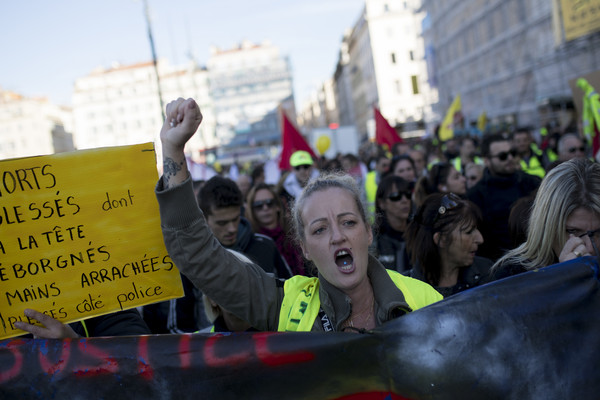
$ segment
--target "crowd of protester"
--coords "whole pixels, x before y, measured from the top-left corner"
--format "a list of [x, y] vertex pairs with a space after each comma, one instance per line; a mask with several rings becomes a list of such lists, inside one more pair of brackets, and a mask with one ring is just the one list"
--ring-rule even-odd
[[[362, 146], [356, 154], [339, 154], [333, 159], [313, 158], [307, 151], [296, 151], [290, 156], [290, 171], [282, 171], [279, 181], [266, 183], [263, 164], [250, 165], [234, 180], [218, 175], [205, 182], [192, 182], [184, 163], [183, 145], [194, 134], [203, 117], [194, 101], [180, 99], [167, 105], [167, 120], [161, 132], [165, 168], [156, 190], [167, 249], [182, 274], [186, 297], [145, 307], [143, 317], [153, 333], [265, 330], [368, 331], [385, 322], [449, 296], [489, 282], [581, 256], [598, 254], [600, 223], [600, 165], [596, 163], [585, 139], [575, 133], [536, 138], [530, 128], [472, 136], [464, 135], [442, 142], [435, 138], [398, 142], [390, 149], [370, 142]], [[53, 336], [76, 336], [73, 330], [46, 320]], [[36, 326], [21, 323], [21, 328], [42, 337], [50, 335]]]

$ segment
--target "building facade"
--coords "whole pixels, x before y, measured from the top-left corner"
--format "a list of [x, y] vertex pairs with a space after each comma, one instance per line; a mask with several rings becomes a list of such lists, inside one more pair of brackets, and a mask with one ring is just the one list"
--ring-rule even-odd
[[305, 101], [299, 113], [298, 122], [304, 129], [311, 129], [330, 126], [332, 124], [339, 124], [338, 104], [336, 100], [334, 80], [332, 78], [325, 81], [317, 90], [312, 92], [310, 98]]
[[216, 135], [212, 102], [209, 95], [207, 70], [193, 63], [180, 67], [173, 67], [165, 60], [159, 60], [155, 69], [152, 62], [124, 66], [115, 65], [108, 69], [98, 68], [88, 75], [76, 80], [73, 96], [73, 113], [75, 140], [76, 147], [80, 149], [154, 142], [160, 156], [160, 143], [159, 136], [163, 121], [164, 110], [166, 103], [179, 97], [196, 99], [203, 113], [203, 122], [199, 130], [186, 146], [186, 151], [196, 160], [203, 149], [218, 146], [219, 141]]
[[432, 94], [428, 84], [426, 65], [424, 59], [424, 47], [421, 32], [421, 22], [423, 15], [420, 11], [420, 0], [402, 1], [376, 0], [366, 0], [364, 9], [353, 27], [344, 35], [334, 76], [336, 101], [341, 125], [355, 125], [365, 140], [373, 135], [373, 108], [378, 107], [388, 122], [404, 131], [416, 129], [417, 123], [433, 118], [430, 105]]
[[289, 60], [281, 55], [278, 48], [267, 41], [260, 44], [244, 41], [236, 47], [222, 50], [213, 46], [207, 64], [210, 83], [210, 94], [213, 102], [216, 121], [216, 133], [232, 154], [241, 151], [243, 147], [258, 149], [280, 144], [279, 109], [285, 103], [284, 108], [289, 108], [293, 101], [292, 73]]
[[[566, 40], [563, 17], [566, 10], [563, 6], [574, 6], [575, 2], [552, 0], [449, 0], [445, 1], [423, 0], [422, 12], [427, 13], [425, 28], [423, 32], [432, 79], [439, 93], [439, 101], [434, 110], [442, 116], [456, 95], [461, 96], [463, 114], [468, 121], [474, 121], [484, 111], [495, 127], [522, 125], [537, 127], [546, 126], [561, 131], [572, 129], [576, 122], [573, 116], [568, 119], [557, 117], [560, 113], [548, 113], [547, 119], [542, 118], [543, 109], [547, 107], [556, 110], [572, 107], [572, 94], [569, 81], [587, 73], [600, 69], [600, 33], [597, 31]], [[581, 2], [580, 6], [596, 7], [596, 22], [600, 16], [600, 10], [590, 2]]]
[[336, 66], [333, 78], [334, 82], [334, 92], [337, 111], [339, 119], [339, 124], [343, 126], [354, 125], [356, 119], [354, 110], [354, 106], [352, 96], [352, 89], [350, 75], [350, 70], [348, 66], [350, 59], [348, 44], [348, 38], [351, 33], [351, 29], [348, 29], [345, 33], [342, 41]]
[[74, 150], [71, 126], [71, 115], [69, 109], [52, 104], [46, 98], [29, 98], [10, 91], [3, 91], [0, 87], [0, 159], [14, 158], [31, 156], [44, 155]]
[[207, 69], [191, 62], [183, 66], [172, 66], [165, 59], [158, 60], [156, 66], [151, 62], [123, 66], [116, 64], [109, 68], [97, 68], [88, 75], [76, 80], [73, 95], [74, 144], [80, 149], [154, 142], [160, 157], [160, 145], [159, 134], [163, 123], [164, 111], [167, 102], [180, 97], [196, 99], [203, 113], [203, 120], [198, 133], [186, 144], [186, 152], [197, 162], [213, 161], [226, 153], [228, 148], [237, 153], [247, 152], [247, 148], [278, 145], [280, 140], [279, 111], [280, 106], [292, 110], [291, 117], [295, 118], [291, 71], [288, 60], [280, 56], [278, 48], [268, 43], [257, 45], [244, 41], [238, 48], [223, 51], [212, 47]]

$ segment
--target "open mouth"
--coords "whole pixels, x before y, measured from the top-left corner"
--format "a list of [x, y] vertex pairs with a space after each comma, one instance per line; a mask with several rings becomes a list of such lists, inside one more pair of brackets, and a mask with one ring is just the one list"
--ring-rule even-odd
[[345, 250], [339, 250], [335, 255], [335, 262], [338, 267], [343, 270], [350, 270], [353, 266], [353, 258], [349, 251]]

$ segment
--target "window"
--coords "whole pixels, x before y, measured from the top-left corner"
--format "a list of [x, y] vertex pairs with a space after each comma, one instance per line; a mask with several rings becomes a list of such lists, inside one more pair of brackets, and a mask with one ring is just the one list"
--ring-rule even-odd
[[395, 53], [391, 53], [391, 58], [392, 64], [396, 64], [396, 58]]
[[411, 78], [412, 84], [413, 94], [419, 94], [418, 80], [416, 75], [412, 75]]
[[414, 61], [414, 53], [411, 49], [411, 51], [409, 51], [409, 59], [412, 61]]
[[396, 92], [397, 94], [401, 94], [401, 84], [400, 80], [396, 80], [395, 83]]

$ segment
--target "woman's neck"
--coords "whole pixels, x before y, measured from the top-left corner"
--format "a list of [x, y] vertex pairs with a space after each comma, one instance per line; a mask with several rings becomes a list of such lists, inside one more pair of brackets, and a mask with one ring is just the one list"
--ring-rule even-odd
[[390, 227], [397, 231], [404, 232], [406, 229], [407, 225], [407, 221], [406, 219], [391, 215], [387, 215], [388, 225], [389, 223]]
[[456, 266], [451, 265], [442, 258], [440, 276], [439, 281], [436, 286], [441, 287], [452, 287], [458, 283], [458, 279], [460, 268]]
[[277, 221], [276, 220], [271, 223], [267, 225], [263, 225], [263, 228], [267, 229], [272, 230], [276, 229], [278, 225]]
[[374, 311], [375, 307], [375, 301], [373, 289], [369, 279], [366, 277], [364, 284], [362, 284], [350, 293], [345, 293], [351, 298], [352, 308], [351, 313], [347, 320], [343, 324], [344, 326], [358, 329], [373, 329], [376, 325], [376, 320]]

